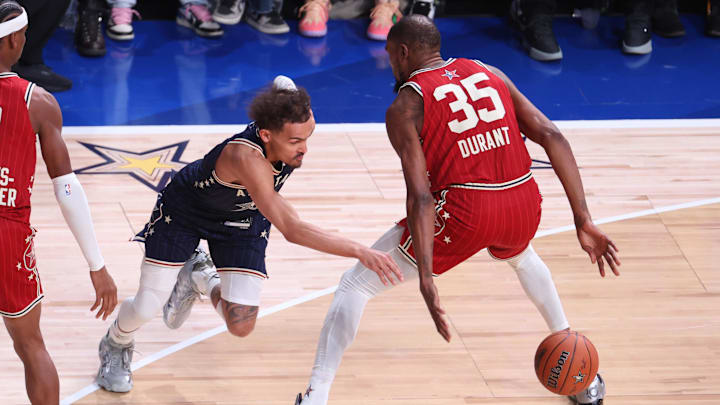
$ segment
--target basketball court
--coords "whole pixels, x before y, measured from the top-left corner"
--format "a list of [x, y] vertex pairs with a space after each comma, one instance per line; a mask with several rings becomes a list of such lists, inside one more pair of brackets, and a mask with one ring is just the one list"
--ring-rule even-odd
[[[715, 180], [720, 152], [718, 120], [648, 121], [559, 122], [575, 151], [592, 214], [621, 249], [622, 276], [603, 279], [578, 246], [565, 196], [540, 147], [527, 143], [535, 163], [533, 173], [543, 193], [543, 218], [534, 247], [551, 269], [572, 326], [592, 339], [600, 354], [600, 368], [608, 386], [607, 404], [720, 404], [720, 339], [720, 275], [716, 269], [720, 258], [720, 184]], [[167, 330], [159, 316], [137, 334], [134, 368], [135, 387], [128, 395], [98, 391], [92, 380], [98, 366], [97, 345], [110, 322], [95, 321], [88, 310], [92, 293], [82, 256], [60, 214], [43, 163], [39, 163], [33, 199], [33, 224], [39, 231], [36, 238], [37, 259], [45, 291], [42, 325], [48, 348], [59, 370], [63, 403], [152, 404], [291, 404], [296, 393], [304, 389], [312, 366], [316, 342], [335, 284], [353, 261], [322, 254], [286, 242], [277, 231], [272, 232], [267, 259], [269, 276], [263, 295], [261, 318], [254, 333], [242, 340], [229, 335], [207, 301], [197, 303], [189, 320], [180, 330]], [[525, 295], [512, 269], [481, 253], [436, 280], [452, 325], [453, 341], [447, 345], [436, 332], [415, 284], [400, 287], [369, 302], [357, 339], [345, 356], [330, 398], [334, 404], [566, 404], [567, 400], [549, 393], [537, 382], [532, 364], [535, 347], [547, 334], [545, 323]], [[89, 197], [99, 241], [122, 298], [135, 294], [143, 246], [127, 241], [146, 221], [155, 200], [157, 183], [178, 162], [190, 162], [243, 126], [152, 127], [70, 127], [64, 131], [74, 165]], [[369, 244], [404, 215], [404, 185], [399, 163], [380, 124], [318, 125], [304, 163], [282, 191], [306, 220]], [[0, 346], [4, 404], [26, 404], [22, 368], [9, 345]], [[3, 328], [0, 339], [10, 341]]]

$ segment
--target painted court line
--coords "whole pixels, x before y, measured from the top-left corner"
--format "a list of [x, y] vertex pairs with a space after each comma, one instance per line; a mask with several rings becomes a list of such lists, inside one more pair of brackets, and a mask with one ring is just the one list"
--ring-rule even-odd
[[[144, 134], [179, 134], [183, 135], [196, 134], [233, 134], [241, 131], [246, 127], [245, 123], [236, 125], [158, 125], [136, 126], [69, 126], [63, 128], [63, 134], [68, 135], [111, 135]], [[652, 129], [663, 128], [707, 128], [720, 127], [720, 119], [639, 119], [637, 120], [596, 120], [574, 121], [553, 121], [561, 129], [596, 129], [600, 128], [611, 129], [621, 129], [644, 128]], [[316, 127], [316, 133], [339, 132], [368, 132], [385, 131], [385, 123], [346, 123], [332, 124], [318, 123]]]
[[[137, 362], [133, 363], [131, 368], [133, 372], [147, 365], [194, 344], [227, 331], [226, 325], [222, 325], [150, 355]], [[717, 197], [645, 210], [595, 220], [595, 224], [604, 224], [656, 214], [718, 203], [720, 203], [720, 197]], [[333, 293], [337, 290], [337, 285], [284, 302], [284, 303], [259, 311], [258, 319]], [[62, 400], [60, 405], [69, 405], [96, 391], [100, 388], [93, 383]], [[569, 225], [538, 232], [534, 238], [538, 238], [568, 231], [575, 229], [574, 225]]]

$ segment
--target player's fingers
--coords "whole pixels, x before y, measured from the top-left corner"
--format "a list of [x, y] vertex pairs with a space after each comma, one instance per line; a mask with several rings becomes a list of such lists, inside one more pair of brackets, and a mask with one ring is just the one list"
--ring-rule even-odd
[[387, 286], [388, 284], [387, 279], [386, 281], [385, 276], [382, 270], [376, 272], [378, 276], [383, 284], [383, 285]]
[[611, 248], [609, 250], [608, 248], [608, 253], [609, 253], [613, 260], [617, 265], [621, 265], [621, 263], [615, 250]]
[[608, 239], [608, 242], [611, 247], [612, 245], [612, 247], [615, 251], [619, 251], [619, 250], [616, 246], [612, 240]]
[[602, 258], [603, 257], [598, 257], [597, 262], [599, 270], [601, 277], [605, 277], [604, 262]]
[[101, 302], [102, 296], [100, 292], [97, 292], [96, 295], [96, 299], [93, 305], [91, 306], [90, 311], [94, 311], [100, 304]]
[[109, 293], [104, 297], [103, 308], [103, 320], [106, 320], [108, 316], [112, 313], [114, 306], [112, 295]]
[[617, 276], [619, 276], [619, 272], [617, 268], [616, 262], [614, 261], [612, 256], [608, 253], [605, 256], [605, 258], [610, 266], [613, 273]]

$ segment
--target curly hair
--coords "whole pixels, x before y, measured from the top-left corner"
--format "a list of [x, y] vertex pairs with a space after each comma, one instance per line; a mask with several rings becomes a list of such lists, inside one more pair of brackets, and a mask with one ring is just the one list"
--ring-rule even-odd
[[22, 13], [22, 7], [16, 1], [12, 0], [0, 0], [0, 22], [4, 22], [9, 19], [10, 15], [18, 15]]
[[307, 121], [310, 117], [310, 96], [304, 88], [300, 87], [295, 90], [279, 89], [272, 87], [258, 94], [251, 102], [248, 111], [248, 115], [256, 124], [261, 129], [266, 129], [272, 131], [281, 130], [285, 123], [302, 123]]

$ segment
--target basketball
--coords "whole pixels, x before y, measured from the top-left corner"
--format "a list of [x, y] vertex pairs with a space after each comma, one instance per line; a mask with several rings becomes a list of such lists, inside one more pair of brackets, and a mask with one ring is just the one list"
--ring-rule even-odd
[[541, 342], [537, 349], [534, 362], [536, 375], [543, 386], [555, 394], [566, 396], [574, 395], [586, 389], [592, 382], [597, 374], [599, 362], [597, 350], [588, 338], [580, 333], [574, 331], [564, 330], [550, 335]]

